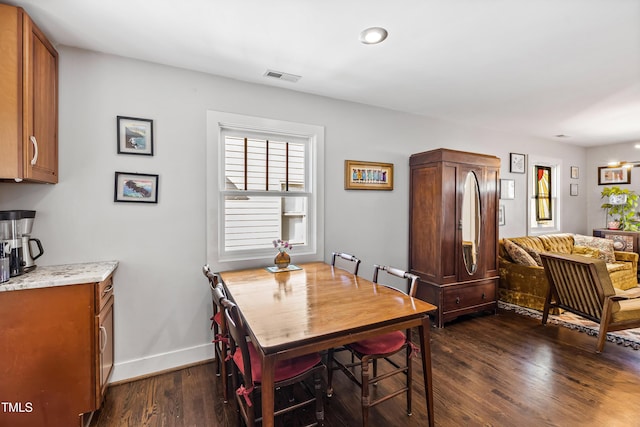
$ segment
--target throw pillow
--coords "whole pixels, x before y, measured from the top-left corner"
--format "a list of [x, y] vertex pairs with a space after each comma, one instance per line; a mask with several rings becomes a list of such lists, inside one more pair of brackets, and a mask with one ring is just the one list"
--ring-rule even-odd
[[503, 243], [506, 250], [509, 255], [515, 263], [528, 266], [537, 266], [536, 262], [523, 248], [519, 246], [507, 239], [503, 239]]
[[592, 258], [600, 258], [600, 250], [592, 247], [575, 245], [572, 250], [572, 254], [576, 254]]
[[612, 263], [616, 261], [614, 251], [613, 241], [608, 239], [601, 238], [581, 235], [576, 234], [574, 237], [574, 245], [581, 246], [585, 246], [598, 249], [600, 252], [599, 258], [604, 260], [607, 263]]
[[525, 246], [520, 246], [523, 250], [527, 252], [527, 254], [531, 256], [538, 266], [542, 266], [542, 262], [540, 256], [540, 252], [535, 249]]

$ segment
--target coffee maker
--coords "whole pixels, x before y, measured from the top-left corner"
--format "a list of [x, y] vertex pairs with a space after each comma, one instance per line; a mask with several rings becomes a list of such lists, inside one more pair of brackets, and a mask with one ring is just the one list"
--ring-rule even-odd
[[[10, 260], [10, 276], [14, 277], [33, 270], [36, 266], [34, 261], [44, 253], [41, 242], [37, 239], [31, 237], [31, 233], [36, 212], [31, 210], [11, 210], [9, 211], [0, 211], [0, 257], [8, 257]], [[34, 256], [31, 247], [31, 241], [37, 244], [39, 253]]]

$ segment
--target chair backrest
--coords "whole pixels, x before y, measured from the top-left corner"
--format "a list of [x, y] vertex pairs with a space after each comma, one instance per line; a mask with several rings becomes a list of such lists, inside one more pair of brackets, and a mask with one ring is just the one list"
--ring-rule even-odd
[[601, 318], [606, 297], [616, 295], [604, 260], [577, 255], [549, 253], [539, 253], [550, 285], [549, 291], [557, 306], [579, 314], [592, 320], [599, 322]]
[[221, 284], [216, 285], [218, 286], [213, 287], [211, 291], [212, 293], [212, 299], [214, 303], [218, 308], [220, 311], [224, 310], [223, 302], [226, 298], [226, 296], [224, 292], [224, 290]]
[[232, 355], [240, 349], [242, 355], [243, 365], [242, 373], [244, 381], [244, 388], [251, 389], [253, 385], [250, 354], [246, 337], [247, 333], [236, 305], [224, 297], [222, 303], [224, 310], [226, 324], [229, 334], [229, 348]]
[[351, 254], [340, 252], [333, 252], [332, 255], [331, 265], [334, 266], [336, 265], [336, 258], [342, 259], [351, 263], [352, 270], [351, 270], [354, 275], [357, 275], [359, 267], [361, 260]]
[[208, 264], [203, 266], [203, 273], [205, 277], [209, 280], [210, 288], [213, 289], [218, 283], [218, 276], [211, 272], [209, 265]]
[[374, 266], [373, 281], [374, 283], [378, 283], [378, 276], [379, 271], [385, 271], [389, 274], [400, 278], [404, 278], [410, 280], [408, 290], [408, 296], [415, 297], [417, 289], [418, 276], [397, 268], [388, 266], [383, 266], [375, 264]]

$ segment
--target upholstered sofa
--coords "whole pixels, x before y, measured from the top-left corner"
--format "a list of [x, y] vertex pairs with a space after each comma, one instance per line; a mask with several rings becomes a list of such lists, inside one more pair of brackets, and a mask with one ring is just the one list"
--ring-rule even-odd
[[614, 287], [623, 290], [638, 286], [637, 273], [638, 253], [613, 251], [613, 241], [593, 237], [563, 233], [537, 236], [530, 236], [501, 239], [499, 243], [499, 299], [502, 301], [542, 311], [549, 286], [544, 270], [537, 255], [541, 252], [552, 252], [564, 254], [578, 254], [584, 256], [603, 258], [607, 264], [607, 269]]

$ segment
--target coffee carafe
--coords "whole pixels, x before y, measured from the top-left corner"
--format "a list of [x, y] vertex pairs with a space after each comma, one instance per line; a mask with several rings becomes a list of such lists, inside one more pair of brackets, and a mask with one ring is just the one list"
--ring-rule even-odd
[[[34, 260], [43, 254], [42, 245], [38, 239], [31, 238], [31, 233], [36, 212], [31, 210], [12, 210], [8, 211], [0, 211], [0, 240], [1, 250], [5, 257], [10, 257], [10, 277], [17, 276], [34, 269], [35, 265]], [[31, 241], [35, 241], [40, 252], [34, 257], [31, 250]]]
[[[22, 236], [22, 249], [24, 262], [24, 266], [25, 272], [30, 271], [36, 267], [35, 260], [41, 256], [44, 252], [42, 245], [39, 239], [30, 237], [30, 235], [26, 234]], [[35, 242], [38, 248], [38, 252], [35, 256], [33, 253], [31, 242]]]

